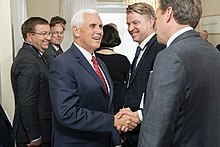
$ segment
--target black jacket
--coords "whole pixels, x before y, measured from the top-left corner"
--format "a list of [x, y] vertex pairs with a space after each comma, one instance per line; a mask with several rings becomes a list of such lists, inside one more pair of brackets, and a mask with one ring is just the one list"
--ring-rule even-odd
[[50, 143], [51, 141], [52, 119], [51, 121], [52, 113], [52, 108], [50, 98], [49, 89], [48, 72], [48, 68], [46, 64], [39, 53], [37, 49], [32, 46], [25, 43], [19, 51], [12, 65], [11, 72], [11, 79], [14, 93], [15, 97], [15, 110], [13, 126], [14, 127], [16, 142], [30, 142], [30, 140], [35, 139], [41, 136], [42, 137], [42, 141], [46, 143]]
[[1, 105], [0, 106], [0, 147], [14, 147], [14, 136], [13, 129], [9, 120], [8, 119], [6, 114]]

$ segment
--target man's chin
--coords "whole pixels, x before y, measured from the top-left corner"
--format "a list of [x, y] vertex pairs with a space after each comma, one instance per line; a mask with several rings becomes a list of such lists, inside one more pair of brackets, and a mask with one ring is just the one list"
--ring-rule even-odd
[[139, 40], [136, 38], [132, 38], [134, 42], [138, 42], [139, 44]]
[[45, 46], [42, 48], [41, 49], [43, 52], [48, 49], [48, 45], [47, 47]]
[[99, 48], [100, 47], [100, 43], [102, 42], [96, 42], [94, 45], [94, 47]]

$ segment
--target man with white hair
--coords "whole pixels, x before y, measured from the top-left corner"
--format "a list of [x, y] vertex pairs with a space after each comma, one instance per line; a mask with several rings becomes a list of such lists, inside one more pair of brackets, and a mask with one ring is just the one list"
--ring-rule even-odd
[[96, 58], [94, 52], [100, 45], [103, 34], [103, 27], [102, 22], [96, 11], [91, 9], [84, 9], [75, 14], [72, 18], [71, 22], [73, 37], [73, 42], [71, 46], [67, 51], [56, 58], [50, 67], [50, 91], [54, 114], [53, 125], [53, 146], [56, 147], [111, 147], [120, 144], [120, 137], [115, 127], [122, 126], [132, 129], [139, 123], [138, 119], [125, 115], [120, 119], [113, 114], [112, 98], [113, 94], [113, 87], [111, 79], [106, 67], [100, 59]]

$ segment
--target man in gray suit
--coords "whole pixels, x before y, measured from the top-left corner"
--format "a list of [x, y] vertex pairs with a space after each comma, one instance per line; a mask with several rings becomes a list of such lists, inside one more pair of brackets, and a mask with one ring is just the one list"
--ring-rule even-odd
[[220, 147], [220, 89], [220, 54], [216, 48], [206, 42], [193, 30], [197, 25], [200, 19], [202, 12], [201, 0], [159, 0], [159, 6], [156, 12], [157, 20], [157, 37], [159, 42], [167, 45], [167, 48], [160, 52], [156, 58], [154, 65], [154, 69], [151, 73], [149, 77], [146, 100], [143, 112], [144, 115], [139, 136], [139, 147]]

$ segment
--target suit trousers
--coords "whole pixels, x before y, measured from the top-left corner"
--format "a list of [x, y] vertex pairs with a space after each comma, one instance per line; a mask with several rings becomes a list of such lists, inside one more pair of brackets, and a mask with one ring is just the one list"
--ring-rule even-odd
[[138, 135], [139, 132], [136, 133], [138, 134], [131, 134], [129, 131], [127, 134], [126, 132], [126, 139], [128, 139], [124, 141], [122, 145], [122, 147], [137, 147], [138, 145], [138, 139], [139, 135]]

